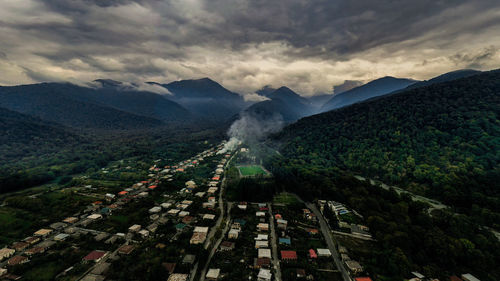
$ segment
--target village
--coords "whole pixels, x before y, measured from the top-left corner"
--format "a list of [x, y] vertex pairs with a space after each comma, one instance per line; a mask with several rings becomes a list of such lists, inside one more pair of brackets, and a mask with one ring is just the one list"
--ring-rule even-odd
[[[249, 151], [246, 147], [228, 152], [223, 142], [177, 164], [161, 165], [161, 159], [155, 161], [147, 170], [147, 178], [113, 193], [108, 189], [97, 190], [91, 186], [83, 186], [79, 192], [86, 194], [95, 194], [99, 199], [86, 206], [84, 210], [48, 225], [0, 250], [0, 279], [5, 280], [22, 280], [24, 271], [35, 265], [41, 268], [52, 262], [55, 256], [74, 263], [56, 274], [55, 280], [74, 280], [91, 281], [131, 279], [138, 274], [148, 274], [148, 279], [173, 281], [212, 280], [256, 280], [260, 281], [317, 280], [372, 281], [359, 259], [359, 243], [375, 243], [361, 215], [339, 202], [323, 200], [307, 203], [293, 194], [281, 193], [270, 202], [230, 202], [225, 197], [225, 172], [236, 154]], [[408, 280], [415, 281], [434, 280], [414, 271]], [[476, 281], [475, 277], [468, 273], [455, 280]], [[99, 172], [105, 177], [109, 172], [106, 168]]]

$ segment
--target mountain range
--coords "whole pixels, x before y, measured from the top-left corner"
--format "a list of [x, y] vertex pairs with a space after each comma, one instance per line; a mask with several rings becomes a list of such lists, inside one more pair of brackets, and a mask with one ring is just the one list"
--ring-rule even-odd
[[171, 123], [209, 123], [214, 124], [233, 120], [242, 111], [264, 118], [279, 116], [287, 123], [293, 122], [303, 117], [318, 113], [335, 109], [366, 100], [411, 89], [427, 86], [437, 83], [467, 77], [481, 72], [473, 70], [460, 70], [441, 75], [426, 81], [419, 81], [390, 77], [384, 77], [335, 95], [319, 95], [306, 98], [284, 86], [276, 89], [268, 85], [255, 93], [267, 98], [267, 100], [255, 103], [245, 101], [241, 95], [230, 91], [209, 78], [176, 81], [167, 84], [149, 83], [165, 90], [161, 94], [142, 89], [136, 85], [107, 79], [99, 79], [85, 86], [66, 83], [44, 83], [4, 87], [0, 87], [0, 107], [52, 122], [75, 128], [124, 130], [153, 128]]

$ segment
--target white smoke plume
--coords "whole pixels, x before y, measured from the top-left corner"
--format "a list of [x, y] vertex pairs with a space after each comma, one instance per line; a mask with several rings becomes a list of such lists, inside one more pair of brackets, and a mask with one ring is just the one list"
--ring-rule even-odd
[[240, 119], [236, 120], [231, 126], [228, 131], [228, 135], [230, 139], [219, 153], [224, 153], [228, 151], [233, 151], [237, 146], [243, 142], [251, 146], [256, 144], [270, 134], [275, 133], [282, 129], [284, 125], [283, 117], [279, 114], [275, 114], [271, 116], [263, 118], [245, 112], [240, 115]]

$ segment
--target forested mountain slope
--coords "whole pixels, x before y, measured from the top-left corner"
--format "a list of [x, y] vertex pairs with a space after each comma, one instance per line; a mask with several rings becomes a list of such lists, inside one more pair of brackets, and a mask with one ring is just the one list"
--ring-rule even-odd
[[372, 98], [384, 95], [406, 87], [418, 81], [402, 78], [398, 78], [387, 76], [369, 82], [363, 85], [335, 95], [321, 107], [321, 112], [337, 109], [346, 106]]
[[[340, 109], [301, 119], [271, 138], [282, 154], [274, 157], [265, 164], [286, 190], [296, 192], [309, 201], [318, 198], [340, 201], [357, 210], [365, 219], [380, 249], [357, 254], [374, 280], [402, 280], [415, 271], [444, 280], [469, 271], [482, 280], [499, 280], [500, 242], [484, 225], [499, 229], [500, 215], [500, 121], [500, 71], [496, 70], [453, 81], [431, 85], [360, 103]], [[430, 213], [425, 204], [413, 201], [406, 195], [399, 196], [394, 190], [386, 191], [352, 178], [358, 174], [399, 185], [418, 193], [437, 198], [452, 206], [452, 210], [435, 210]]]
[[[105, 97], [110, 94], [109, 90], [103, 91], [102, 93], [95, 89], [83, 87], [67, 83], [42, 83], [36, 84], [7, 87], [0, 87], [0, 106], [4, 108], [67, 126], [82, 128], [107, 129], [138, 129], [151, 128], [163, 125], [163, 122], [157, 119], [141, 115], [134, 112], [128, 112], [119, 108], [119, 106], [114, 106], [112, 100]], [[129, 107], [136, 106], [137, 103], [132, 103]]]
[[441, 199], [446, 203], [473, 212], [481, 212], [479, 206], [493, 212], [488, 212], [481, 216], [488, 224], [498, 223], [500, 184], [500, 71], [497, 70], [457, 80], [419, 88], [375, 100], [357, 104], [337, 110], [305, 118], [285, 128], [275, 139], [282, 143], [281, 151], [283, 155], [316, 165], [333, 166], [369, 177], [406, 187], [415, 192]]

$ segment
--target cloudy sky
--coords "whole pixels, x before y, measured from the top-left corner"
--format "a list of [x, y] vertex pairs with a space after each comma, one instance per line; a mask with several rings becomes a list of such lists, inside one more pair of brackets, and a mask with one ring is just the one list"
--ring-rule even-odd
[[332, 87], [346, 80], [365, 81], [388, 75], [418, 79], [427, 79], [440, 73], [463, 68], [472, 68], [486, 70], [500, 67], [500, 2], [494, 0], [265, 0], [0, 0], [0, 85], [11, 85], [47, 81], [90, 81], [101, 77], [132, 82], [148, 81], [167, 82], [182, 79], [210, 77], [232, 90], [242, 93], [251, 93], [265, 85], [279, 86], [286, 85], [304, 95], [332, 92]]

